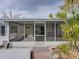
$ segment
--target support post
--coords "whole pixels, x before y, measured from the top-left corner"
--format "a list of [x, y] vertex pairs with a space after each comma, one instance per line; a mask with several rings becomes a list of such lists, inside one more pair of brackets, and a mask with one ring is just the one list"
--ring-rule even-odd
[[[7, 26], [4, 27], [8, 29], [6, 30], [5, 31], [5, 36], [6, 34], [8, 38], [8, 44], [10, 40], [10, 24], [11, 23], [7, 22]], [[7, 31], [7, 34], [6, 33]]]
[[24, 41], [25, 39], [25, 22], [24, 24]]
[[46, 21], [45, 23], [45, 43], [46, 41]]
[[17, 26], [18, 31], [17, 35], [18, 33], [18, 39], [19, 37], [19, 25], [17, 25], [18, 27]]
[[54, 22], [54, 41], [56, 41], [56, 22]]
[[34, 44], [35, 42], [35, 21], [34, 23]]

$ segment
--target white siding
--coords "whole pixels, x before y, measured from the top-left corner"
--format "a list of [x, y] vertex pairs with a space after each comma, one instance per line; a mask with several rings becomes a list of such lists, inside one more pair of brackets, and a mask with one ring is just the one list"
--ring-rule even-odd
[[5, 36], [1, 36], [0, 34], [0, 42], [5, 41], [9, 41], [9, 23], [7, 22], [5, 23], [0, 23], [0, 26], [4, 25], [5, 27]]

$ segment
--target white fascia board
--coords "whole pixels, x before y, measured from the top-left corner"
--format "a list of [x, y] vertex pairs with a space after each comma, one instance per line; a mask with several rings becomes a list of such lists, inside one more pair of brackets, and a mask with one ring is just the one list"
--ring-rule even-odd
[[42, 19], [0, 19], [0, 21], [62, 21], [64, 20], [56, 19], [44, 19], [40, 18]]

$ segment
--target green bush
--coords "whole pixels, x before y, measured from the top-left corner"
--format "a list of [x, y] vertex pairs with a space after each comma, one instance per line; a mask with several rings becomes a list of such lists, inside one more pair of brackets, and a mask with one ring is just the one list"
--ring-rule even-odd
[[67, 44], [64, 44], [57, 46], [57, 49], [61, 52], [65, 54], [69, 54], [69, 52], [71, 48], [71, 46]]

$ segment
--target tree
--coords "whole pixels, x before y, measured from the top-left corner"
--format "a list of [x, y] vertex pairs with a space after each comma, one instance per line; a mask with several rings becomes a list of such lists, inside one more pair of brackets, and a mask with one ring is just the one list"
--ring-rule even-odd
[[62, 12], [60, 12], [56, 14], [57, 17], [61, 19], [65, 20], [66, 18], [67, 13], [64, 11]]
[[78, 20], [73, 19], [69, 19], [71, 20], [66, 21], [64, 25], [62, 25], [62, 29], [64, 33], [64, 35], [63, 35], [66, 40], [69, 40], [72, 46], [77, 47], [77, 42], [79, 39], [78, 40], [79, 36], [79, 27]]
[[[63, 11], [65, 12], [59, 12], [57, 15], [57, 17], [64, 20], [64, 24], [62, 25], [61, 26], [62, 29], [64, 33], [63, 37], [66, 39], [70, 41], [71, 45], [75, 47], [76, 48], [77, 46], [77, 42], [79, 39], [78, 40], [79, 36], [79, 14], [76, 13], [76, 9], [73, 8], [76, 3], [78, 5], [79, 4], [79, 0], [65, 0], [65, 3], [61, 9], [63, 10], [61, 11], [65, 10]], [[72, 15], [73, 16], [68, 19], [67, 16], [68, 15], [67, 12], [70, 12]], [[72, 10], [71, 12], [69, 11]]]
[[60, 7], [62, 8], [60, 9], [63, 9], [67, 11], [76, 4], [79, 5], [79, 0], [64, 0], [64, 5]]
[[53, 14], [51, 14], [53, 13], [49, 14], [49, 18], [53, 18]]

